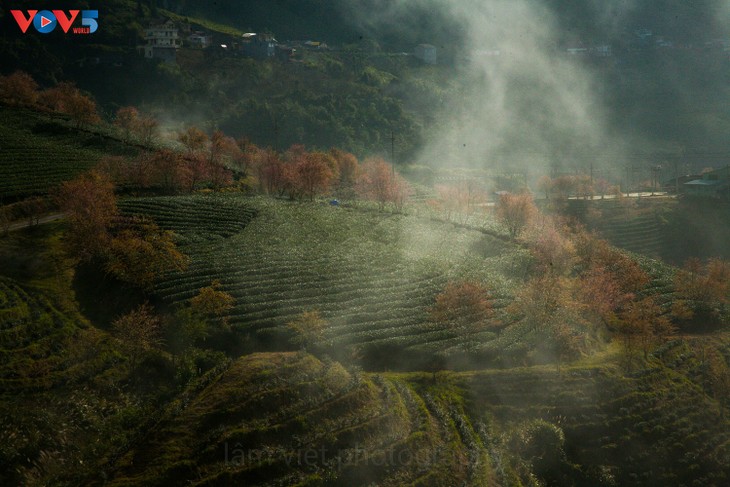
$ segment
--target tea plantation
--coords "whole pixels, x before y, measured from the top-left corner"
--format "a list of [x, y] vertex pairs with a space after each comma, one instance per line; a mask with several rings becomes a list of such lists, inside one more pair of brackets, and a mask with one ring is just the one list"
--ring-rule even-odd
[[460, 334], [431, 324], [428, 311], [437, 295], [450, 280], [477, 280], [492, 288], [497, 315], [501, 314], [521, 276], [520, 271], [528, 256], [526, 250], [479, 231], [458, 228], [453, 225], [400, 214], [390, 214], [323, 205], [309, 205], [269, 199], [234, 196], [195, 195], [182, 197], [130, 199], [121, 202], [121, 208], [129, 214], [146, 215], [177, 234], [182, 250], [191, 257], [192, 263], [186, 271], [165, 276], [156, 286], [154, 293], [168, 303], [180, 303], [193, 296], [196, 291], [216, 280], [237, 300], [229, 322], [240, 336], [251, 336], [260, 343], [272, 346], [289, 338], [285, 324], [304, 311], [318, 310], [328, 323], [327, 338], [337, 349], [374, 351], [382, 346], [416, 355], [460, 351], [483, 352], [495, 347], [503, 352], [523, 337], [519, 330], [510, 330], [503, 338], [496, 328], [469, 335]]
[[32, 111], [0, 106], [0, 201], [32, 195], [45, 194], [54, 186], [75, 176], [95, 166], [104, 155], [132, 155], [136, 153], [136, 149], [117, 140], [97, 133], [80, 131], [72, 128], [69, 122], [58, 116]]

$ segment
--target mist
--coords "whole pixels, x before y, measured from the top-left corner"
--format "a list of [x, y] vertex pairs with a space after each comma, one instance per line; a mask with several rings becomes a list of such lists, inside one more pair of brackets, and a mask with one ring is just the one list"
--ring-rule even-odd
[[[726, 30], [722, 22], [730, 13], [730, 2], [704, 1], [699, 5], [677, 5], [673, 2], [581, 2], [578, 6], [570, 2], [523, 0], [495, 0], [487, 2], [474, 0], [417, 2], [410, 0], [387, 2], [375, 0], [351, 0], [342, 7], [357, 26], [375, 39], [399, 25], [405, 38], [420, 37], [420, 42], [435, 44], [443, 54], [440, 32], [423, 29], [411, 31], [412, 19], [427, 10], [442, 18], [445, 26], [457, 26], [452, 37], [453, 77], [459, 80], [459, 89], [452, 93], [426, 129], [424, 145], [417, 158], [419, 163], [439, 167], [470, 167], [495, 172], [517, 172], [538, 175], [595, 171], [617, 181], [625, 161], [637, 153], [673, 151], [704, 139], [702, 122], [687, 130], [693, 106], [701, 98], [714, 105], [721, 98], [713, 83], [704, 82], [685, 58], [647, 69], [640, 59], [627, 68], [619, 56], [610, 56], [603, 60], [570, 55], [565, 47], [615, 45], [617, 39], [630, 40], [634, 31], [645, 27], [679, 42], [700, 44]], [[644, 104], [640, 93], [630, 92], [633, 98], [626, 98], [621, 76], [646, 81], [650, 100]], [[688, 142], [674, 140], [686, 134]]]
[[[461, 88], [446, 104], [425, 138], [427, 142], [420, 154], [418, 162], [440, 167], [475, 167], [498, 171], [529, 171], [566, 170], [595, 163], [599, 165], [618, 156], [622, 145], [610, 135], [601, 101], [601, 85], [588, 70], [558, 50], [562, 33], [553, 12], [540, 3], [524, 0], [482, 2], [469, 1], [441, 1], [433, 3], [439, 14], [464, 28], [455, 53], [454, 76], [461, 80]], [[375, 9], [379, 14], [365, 19], [362, 25], [377, 28], [379, 19], [392, 19], [407, 15], [414, 2], [401, 1], [383, 9]], [[351, 6], [354, 12], [372, 11], [361, 7], [356, 0]], [[430, 42], [426, 33], [421, 42]]]

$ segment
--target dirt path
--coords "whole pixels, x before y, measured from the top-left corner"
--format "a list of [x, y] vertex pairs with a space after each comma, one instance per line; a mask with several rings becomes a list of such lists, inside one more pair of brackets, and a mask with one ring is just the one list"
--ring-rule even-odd
[[48, 215], [42, 217], [32, 223], [28, 221], [24, 221], [12, 224], [8, 228], [9, 232], [20, 230], [28, 227], [47, 223], [61, 219], [65, 217], [65, 214], [61, 213], [56, 213]]

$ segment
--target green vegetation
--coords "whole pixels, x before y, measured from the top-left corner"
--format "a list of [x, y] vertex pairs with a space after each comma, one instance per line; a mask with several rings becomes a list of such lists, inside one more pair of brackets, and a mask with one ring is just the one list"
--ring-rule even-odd
[[557, 425], [565, 434], [565, 460], [547, 471], [549, 482], [555, 485], [685, 485], [697, 482], [707, 485], [725, 483], [730, 473], [727, 460], [728, 423], [726, 417], [727, 409], [714, 399], [711, 391], [697, 388], [698, 376], [688, 380], [688, 368], [698, 375], [705, 366], [699, 362], [702, 342], [707, 350], [727, 350], [727, 336], [719, 344], [709, 345], [706, 339], [695, 341], [692, 346], [679, 339], [660, 348], [645, 369], [627, 375], [610, 363], [601, 367], [572, 367], [561, 375], [541, 370], [522, 370], [479, 372], [469, 376], [467, 389], [472, 393], [474, 412], [497, 425], [507, 434], [513, 434], [521, 424], [538, 419]]
[[104, 155], [120, 155], [127, 156], [136, 154], [137, 150], [120, 142], [116, 139], [98, 133], [75, 130], [66, 120], [55, 115], [43, 115], [36, 111], [13, 108], [3, 106], [0, 127], [0, 201], [40, 194], [46, 194], [53, 187], [95, 166]]
[[[0, 277], [0, 433], [4, 439], [0, 448], [0, 462], [4, 467], [0, 473], [0, 482], [5, 485], [60, 483], [77, 484], [81, 477], [94, 470], [93, 464], [130, 440], [134, 433], [133, 427], [150, 411], [150, 403], [140, 400], [139, 389], [131, 383], [126, 359], [113, 338], [90, 324], [78, 311], [71, 286], [73, 270], [61, 249], [60, 236], [64, 230], [60, 226], [52, 225], [34, 232], [14, 234], [0, 241], [0, 268], [5, 276]], [[154, 395], [164, 396], [171, 384], [158, 383]]]
[[[446, 485], [631, 485], [692, 483], [722, 484], [730, 474], [726, 452], [728, 407], [730, 339], [725, 333], [671, 341], [629, 359], [617, 342], [592, 349], [578, 360], [567, 360], [557, 372], [553, 365], [483, 369], [487, 366], [541, 362], [541, 334], [527, 321], [509, 322], [509, 305], [535, 262], [527, 248], [507, 239], [507, 231], [483, 215], [482, 230], [412, 215], [382, 212], [365, 203], [339, 207], [233, 194], [206, 194], [122, 199], [118, 206], [127, 215], [146, 215], [169, 232], [192, 261], [189, 270], [167, 274], [158, 280], [152, 295], [163, 301], [159, 320], [147, 304], [90, 326], [79, 312], [71, 284], [74, 268], [60, 246], [65, 226], [58, 224], [13, 234], [0, 242], [2, 269], [14, 278], [2, 277], [2, 378], [7, 393], [0, 402], [5, 431], [13, 440], [2, 446], [3, 463], [15, 466], [3, 482], [92, 485], [104, 478], [113, 485], [162, 485], [194, 481], [206, 486], [223, 483], [329, 485]], [[668, 308], [673, 300], [675, 269], [652, 260], [637, 258], [652, 278], [643, 293]], [[453, 300], [478, 311], [470, 322], [447, 325]], [[420, 368], [430, 372], [374, 373], [372, 368]], [[279, 352], [299, 342], [318, 357], [302, 352]], [[474, 290], [465, 303], [447, 290]], [[371, 372], [346, 365], [359, 359]], [[441, 369], [468, 367], [483, 370], [456, 372]], [[488, 284], [489, 289], [470, 284], [448, 286], [453, 282]], [[489, 324], [483, 328], [481, 314], [489, 311]], [[231, 360], [210, 349], [227, 350]], [[201, 322], [214, 315], [217, 324]]]
[[[0, 203], [0, 249], [0, 485], [402, 485], [567, 486], [724, 485], [730, 481], [730, 264], [721, 260], [691, 260], [680, 269], [653, 257], [679, 265], [690, 255], [726, 257], [727, 211], [696, 203], [568, 200], [568, 194], [612, 193], [610, 182], [579, 175], [540, 180], [546, 208], [540, 211], [525, 188], [530, 178], [504, 175], [495, 184], [515, 192], [494, 204], [485, 184], [470, 184], [488, 171], [410, 167], [404, 173], [413, 186], [382, 159], [359, 160], [352, 154], [388, 153], [393, 134], [400, 163], [417, 153], [434, 113], [461, 91], [448, 66], [425, 66], [391, 49], [410, 50], [424, 31], [445, 43], [446, 64], [454, 62], [462, 31], [420, 6], [396, 30], [409, 32], [398, 39], [385, 29], [378, 40], [357, 35], [342, 21], [347, 9], [327, 0], [237, 3], [251, 30], [295, 37], [329, 33], [343, 49], [299, 52], [295, 62], [255, 61], [212, 50], [181, 49], [177, 65], [151, 63], [133, 52], [145, 24], [159, 14], [216, 30], [216, 42], [241, 34], [237, 27], [222, 26], [232, 2], [165, 2], [147, 1], [109, 0], [102, 33], [67, 43], [16, 39], [6, 28], [0, 40], [1, 73], [27, 63], [45, 91], [23, 74], [0, 77]], [[693, 96], [665, 103], [666, 79], [643, 85], [644, 77], [668, 67], [712, 65], [714, 53], [695, 61], [689, 51], [643, 63], [647, 53], [630, 44], [616, 49], [618, 62], [593, 65], [614, 86], [605, 95], [644, 103], [624, 103], [607, 117], [627, 117], [626, 129], [638, 132], [677, 110], [674, 149], [710, 134], [706, 147], [721, 146], [726, 106], [695, 109]], [[36, 196], [51, 192], [65, 215], [63, 221], [9, 231], [18, 215], [32, 221], [46, 208]], [[718, 63], [707, 80], [693, 72], [683, 87], [717, 88], [728, 68]], [[59, 79], [76, 78], [116, 120], [99, 121], [94, 100]], [[570, 25], [596, 12], [555, 1]], [[577, 217], [627, 250], [619, 250], [594, 237], [567, 215]], [[124, 68], [113, 62], [86, 63], [100, 55], [120, 56]], [[688, 249], [665, 243], [690, 232]], [[652, 27], [660, 30], [676, 21], [662, 13]], [[662, 136], [653, 132], [646, 138], [664, 148]], [[687, 42], [701, 31], [690, 21]], [[461, 183], [433, 187], [434, 179]], [[653, 10], [637, 6], [639, 20]], [[13, 20], [0, 11], [2, 27]]]
[[[493, 342], [498, 336], [491, 330], [464, 337], [448, 328], [429, 323], [428, 310], [447, 281], [468, 278], [485, 282], [494, 290], [496, 311], [503, 310], [517, 281], [511, 276], [519, 263], [528, 259], [523, 249], [479, 231], [459, 229], [448, 223], [431, 222], [417, 217], [319, 205], [310, 205], [232, 195], [210, 195], [167, 198], [127, 199], [119, 205], [128, 214], [147, 215], [165, 228], [178, 232], [181, 250], [192, 258], [187, 271], [167, 275], [155, 285], [155, 295], [170, 303], [178, 303], [191, 297], [194, 290], [218, 279], [235, 298], [237, 303], [230, 316], [230, 324], [241, 337], [251, 334], [264, 342], [274, 342], [287, 336], [286, 324], [302, 312], [316, 309], [329, 324], [327, 334], [336, 349], [386, 354], [395, 349], [427, 356], [437, 350], [445, 353], [495, 351], [504, 345], [514, 346], [523, 333], [517, 333], [499, 345]], [[239, 233], [226, 233], [225, 229], [239, 226]], [[398, 358], [393, 357], [385, 362], [396, 367]]]
[[202, 485], [236, 484], [341, 485], [376, 482], [382, 485], [445, 485], [454, 481], [477, 485], [489, 485], [493, 474], [481, 442], [458, 405], [449, 405], [443, 397], [416, 394], [407, 382], [346, 370], [339, 363], [322, 361], [303, 353], [253, 354], [235, 361], [223, 371], [216, 370], [204, 378], [207, 386], [186, 394], [186, 403], [174, 403], [142, 443], [121, 458], [114, 468], [112, 485], [166, 485], [194, 480]]

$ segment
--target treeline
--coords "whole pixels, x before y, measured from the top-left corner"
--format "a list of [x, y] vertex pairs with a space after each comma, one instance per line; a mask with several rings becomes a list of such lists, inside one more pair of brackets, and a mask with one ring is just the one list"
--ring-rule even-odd
[[704, 263], [692, 258], [672, 276], [672, 293], [669, 297], [658, 293], [653, 282], [658, 277], [651, 274], [634, 259], [588, 231], [574, 220], [557, 214], [545, 214], [536, 208], [529, 193], [501, 195], [495, 213], [512, 236], [528, 246], [531, 258], [524, 267], [526, 281], [510, 308], [514, 315], [545, 335], [543, 344], [552, 344], [552, 350], [559, 362], [562, 356], [575, 357], [589, 348], [589, 341], [599, 341], [603, 330], [611, 331], [623, 346], [628, 367], [632, 366], [637, 350], [647, 359], [652, 350], [680, 330], [685, 331], [723, 326], [730, 321], [730, 262], [712, 258]]
[[77, 128], [82, 128], [92, 124], [101, 122], [96, 103], [90, 95], [79, 90], [74, 84], [66, 82], [59, 83], [55, 86], [41, 90], [37, 82], [28, 73], [18, 71], [7, 76], [0, 76], [0, 100], [13, 106], [28, 107], [44, 111], [67, 115], [72, 120]]
[[[245, 137], [236, 139], [217, 129], [210, 135], [193, 125], [176, 133], [177, 149], [167, 148], [143, 153], [132, 161], [119, 157], [105, 158], [99, 167], [122, 186], [147, 189], [156, 188], [169, 193], [191, 192], [204, 186], [218, 191], [226, 188], [259, 192], [297, 200], [312, 200], [325, 195], [346, 199], [361, 198], [377, 202], [381, 210], [389, 203], [397, 210], [401, 210], [411, 190], [408, 183], [392, 166], [381, 158], [370, 158], [360, 163], [354, 154], [334, 148], [327, 151], [309, 151], [299, 143], [282, 153], [270, 148], [261, 148]], [[117, 113], [114, 124], [127, 137], [149, 137], [144, 120], [133, 107], [122, 107]]]
[[[529, 192], [502, 194], [493, 210], [487, 203], [486, 191], [473, 184], [438, 186], [436, 198], [427, 202], [444, 219], [464, 223], [480, 218], [489, 220], [491, 211], [502, 226], [501, 232], [526, 248], [525, 258], [511, 264], [519, 285], [511, 294], [510, 304], [504, 306], [499, 286], [483, 281], [451, 280], [435, 298], [429, 315], [433, 326], [472, 340], [474, 357], [513, 363], [564, 363], [600, 349], [611, 336], [621, 345], [624, 366], [632, 369], [641, 359], [649, 361], [651, 352], [677, 334], [718, 328], [730, 322], [730, 263], [719, 259], [705, 261], [689, 260], [681, 269], [660, 271], [649, 267], [590, 232], [574, 219], [553, 211], [540, 211]], [[480, 337], [496, 333], [519, 336], [525, 347], [495, 352], [494, 356], [478, 351]], [[666, 282], [667, 290], [658, 286], [658, 279]], [[437, 356], [434, 367], [440, 367]], [[730, 370], [725, 372], [730, 381]]]
[[254, 190], [298, 200], [315, 198], [328, 193], [340, 198], [360, 197], [376, 201], [382, 210], [387, 203], [401, 209], [410, 190], [408, 184], [388, 163], [378, 158], [365, 160], [362, 165], [352, 153], [336, 149], [325, 151], [307, 151], [303, 145], [295, 144], [282, 153], [274, 149], [259, 147], [246, 137], [236, 139], [217, 129], [210, 134], [192, 125], [170, 137], [162, 137], [158, 119], [131, 106], [120, 107], [109, 124], [102, 120], [92, 97], [67, 82], [44, 90], [26, 73], [20, 71], [0, 78], [0, 100], [10, 105], [48, 111], [68, 116], [77, 129], [95, 127], [99, 130], [112, 133], [128, 144], [136, 145], [141, 151], [135, 159], [118, 156], [105, 157], [97, 168], [121, 188], [155, 190], [171, 193], [188, 192], [207, 187], [216, 190], [234, 187], [241, 189]]

